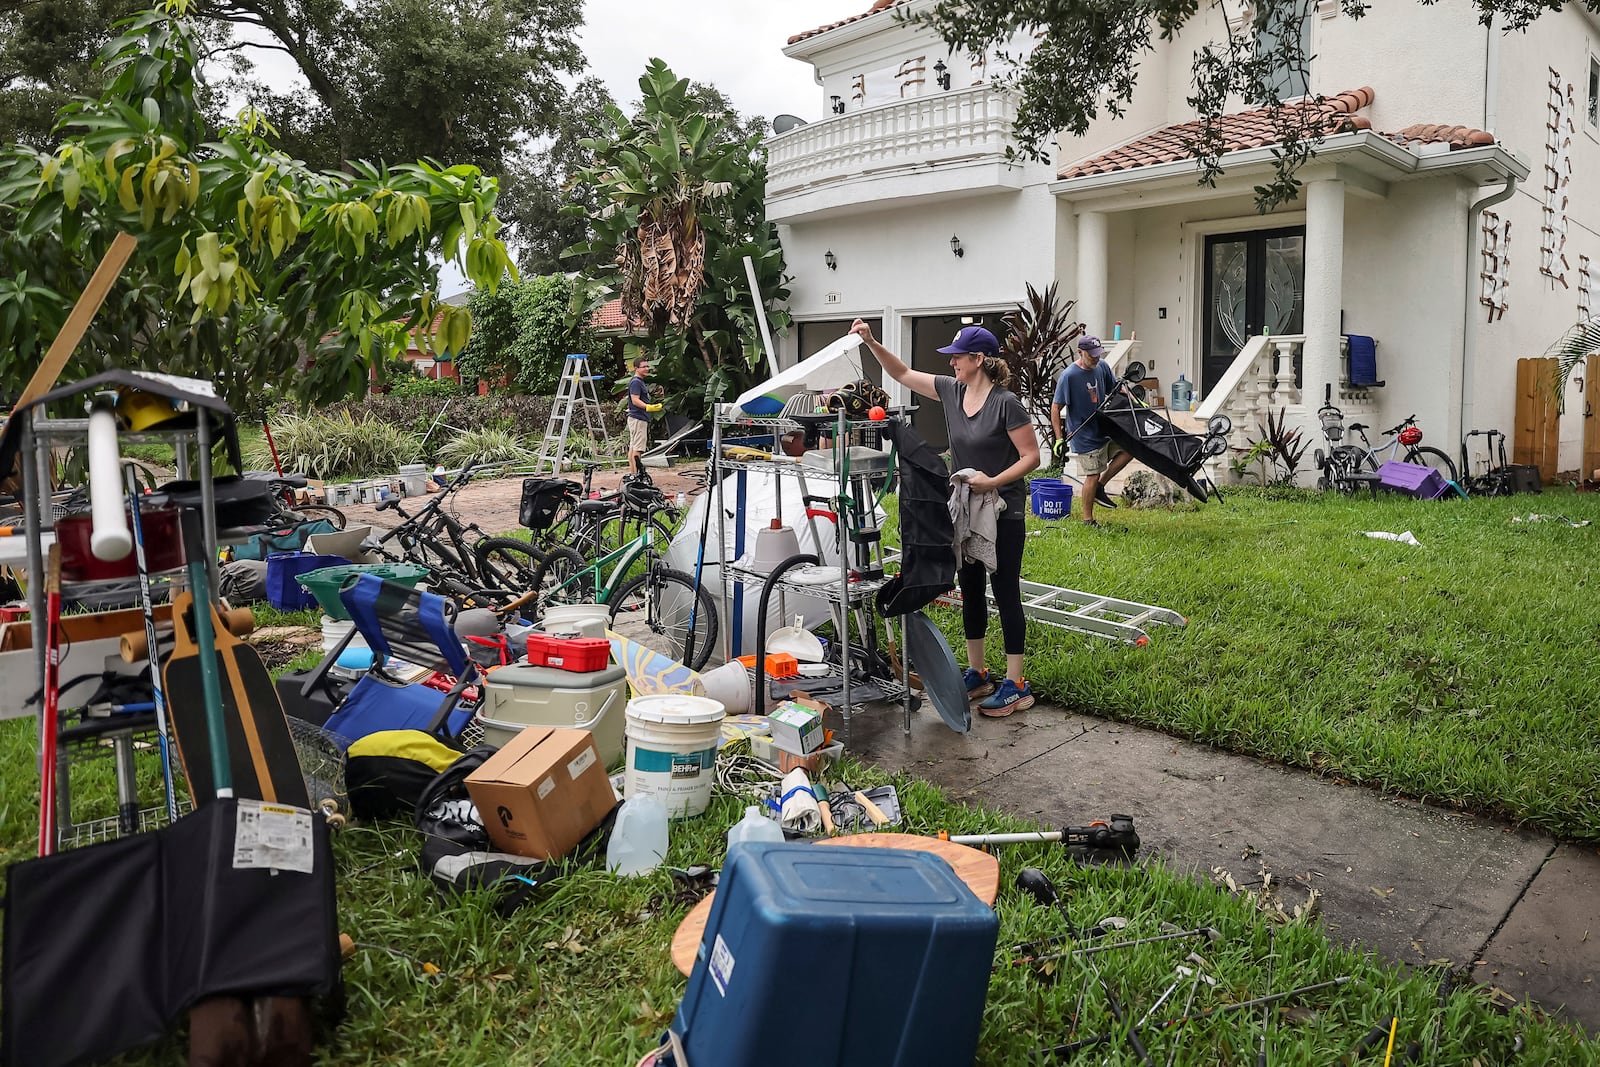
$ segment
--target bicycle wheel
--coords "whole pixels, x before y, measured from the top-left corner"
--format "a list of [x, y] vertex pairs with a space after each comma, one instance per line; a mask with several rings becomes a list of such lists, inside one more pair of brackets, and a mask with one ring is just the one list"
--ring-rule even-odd
[[555, 547], [550, 550], [534, 572], [528, 588], [538, 592], [536, 605], [541, 608], [549, 604], [589, 602], [593, 599], [593, 581], [588, 562], [578, 552], [566, 547]]
[[538, 568], [546, 557], [530, 543], [514, 538], [490, 538], [479, 542], [473, 551], [478, 574], [486, 587], [517, 594], [535, 588], [535, 578]]
[[[611, 602], [612, 629], [621, 636], [669, 656], [697, 670], [703, 667], [712, 653], [718, 633], [718, 620], [714, 601], [704, 585], [696, 591], [692, 577], [681, 572], [659, 566], [624, 582]], [[689, 630], [691, 613], [694, 617], [692, 637]]]
[[1359, 476], [1376, 472], [1378, 465], [1370, 453], [1360, 447], [1352, 445], [1342, 445], [1334, 448], [1331, 453], [1327, 476], [1333, 487], [1342, 493], [1353, 494], [1364, 488], [1370, 488], [1376, 495], [1376, 483]]
[[1442, 450], [1428, 446], [1415, 446], [1406, 453], [1404, 458], [1407, 463], [1424, 465], [1438, 471], [1446, 481], [1455, 482], [1457, 478], [1457, 471], [1454, 463]]
[[326, 520], [340, 531], [345, 529], [347, 520], [345, 514], [337, 508], [331, 506], [307, 504], [308, 505], [296, 505], [292, 510], [300, 515], [304, 521]]

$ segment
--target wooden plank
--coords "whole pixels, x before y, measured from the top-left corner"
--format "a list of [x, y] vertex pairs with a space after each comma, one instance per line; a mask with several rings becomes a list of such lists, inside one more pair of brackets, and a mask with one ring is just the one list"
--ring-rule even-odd
[[1536, 462], [1535, 437], [1536, 416], [1535, 411], [1535, 384], [1536, 370], [1532, 359], [1518, 359], [1516, 366], [1515, 410], [1512, 440], [1512, 463], [1519, 465], [1529, 465]]
[[1538, 463], [1542, 481], [1547, 484], [1554, 483], [1559, 470], [1560, 407], [1554, 386], [1558, 360], [1552, 356], [1535, 360], [1539, 365], [1536, 384], [1536, 394], [1542, 398], [1541, 421], [1539, 431], [1539, 456]]
[[37, 369], [19, 398], [16, 407], [20, 409], [50, 390], [55, 384], [72, 352], [78, 344], [136, 246], [136, 237], [122, 231], [114, 239]]
[[1600, 469], [1600, 356], [1591, 355], [1586, 361], [1583, 418], [1583, 456], [1579, 480], [1594, 478], [1596, 469]]

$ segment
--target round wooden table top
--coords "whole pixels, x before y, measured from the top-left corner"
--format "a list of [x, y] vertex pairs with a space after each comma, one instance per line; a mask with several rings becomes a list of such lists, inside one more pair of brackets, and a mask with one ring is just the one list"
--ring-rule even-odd
[[[981, 901], [992, 906], [998, 892], [999, 862], [995, 856], [972, 847], [930, 837], [890, 832], [856, 834], [815, 840], [818, 846], [871, 847], [930, 852], [943, 858]], [[671, 943], [672, 960], [677, 969], [686, 976], [690, 974], [715, 896], [714, 890], [695, 905], [677, 928]]]

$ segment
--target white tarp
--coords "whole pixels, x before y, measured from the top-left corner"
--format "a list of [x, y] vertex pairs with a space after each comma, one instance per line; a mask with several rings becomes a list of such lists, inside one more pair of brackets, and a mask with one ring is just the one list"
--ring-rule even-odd
[[839, 388], [862, 378], [862, 366], [860, 354], [861, 338], [852, 333], [838, 339], [807, 358], [741, 394], [735, 402], [735, 407], [742, 408], [747, 404], [763, 398], [771, 398], [780, 404], [800, 392], [823, 392]]
[[[737, 473], [724, 476], [725, 522], [706, 525], [706, 509], [716, 505], [716, 486], [693, 500], [664, 557], [668, 566], [693, 576], [701, 547], [701, 529], [706, 529], [702, 583], [719, 605], [720, 634], [727, 634], [733, 607], [723, 598], [718, 545], [727, 537], [729, 563], [735, 561], [737, 488]], [[807, 524], [798, 477], [758, 471], [747, 471], [744, 526], [746, 554], [753, 550], [757, 531], [768, 526], [777, 513], [780, 490], [783, 523], [795, 530], [801, 553], [815, 554], [826, 563], [837, 566], [839, 560], [834, 522], [824, 518], [815, 519], [817, 539]], [[770, 599], [767, 628], [769, 634], [801, 615], [807, 627], [815, 627], [831, 619], [828, 600], [787, 591], [780, 597], [776, 591]], [[742, 653], [754, 653], [760, 583], [753, 580], [744, 584]], [[807, 473], [806, 488], [813, 495], [837, 496], [838, 482], [824, 475]], [[712, 663], [721, 662], [723, 643], [720, 635]], [[819, 553], [817, 540], [823, 543]]]

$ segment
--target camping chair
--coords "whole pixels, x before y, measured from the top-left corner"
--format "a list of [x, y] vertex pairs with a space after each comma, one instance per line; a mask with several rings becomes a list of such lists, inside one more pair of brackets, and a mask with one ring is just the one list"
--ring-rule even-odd
[[[347, 581], [338, 594], [353, 622], [353, 629], [323, 659], [304, 684], [302, 691], [309, 697], [325, 681], [329, 669], [358, 633], [374, 652], [374, 664], [322, 726], [348, 743], [380, 730], [420, 729], [447, 741], [458, 736], [471, 720], [475, 707], [461, 705], [465, 690], [479, 680], [479, 671], [453, 630], [456, 605], [443, 597], [369, 574], [358, 574]], [[396, 660], [450, 676], [455, 682], [445, 694], [423, 683], [406, 681], [393, 674]]]
[[1348, 384], [1353, 387], [1368, 388], [1383, 387], [1386, 382], [1377, 378], [1376, 361], [1376, 342], [1373, 337], [1366, 335], [1346, 335], [1348, 346]]

